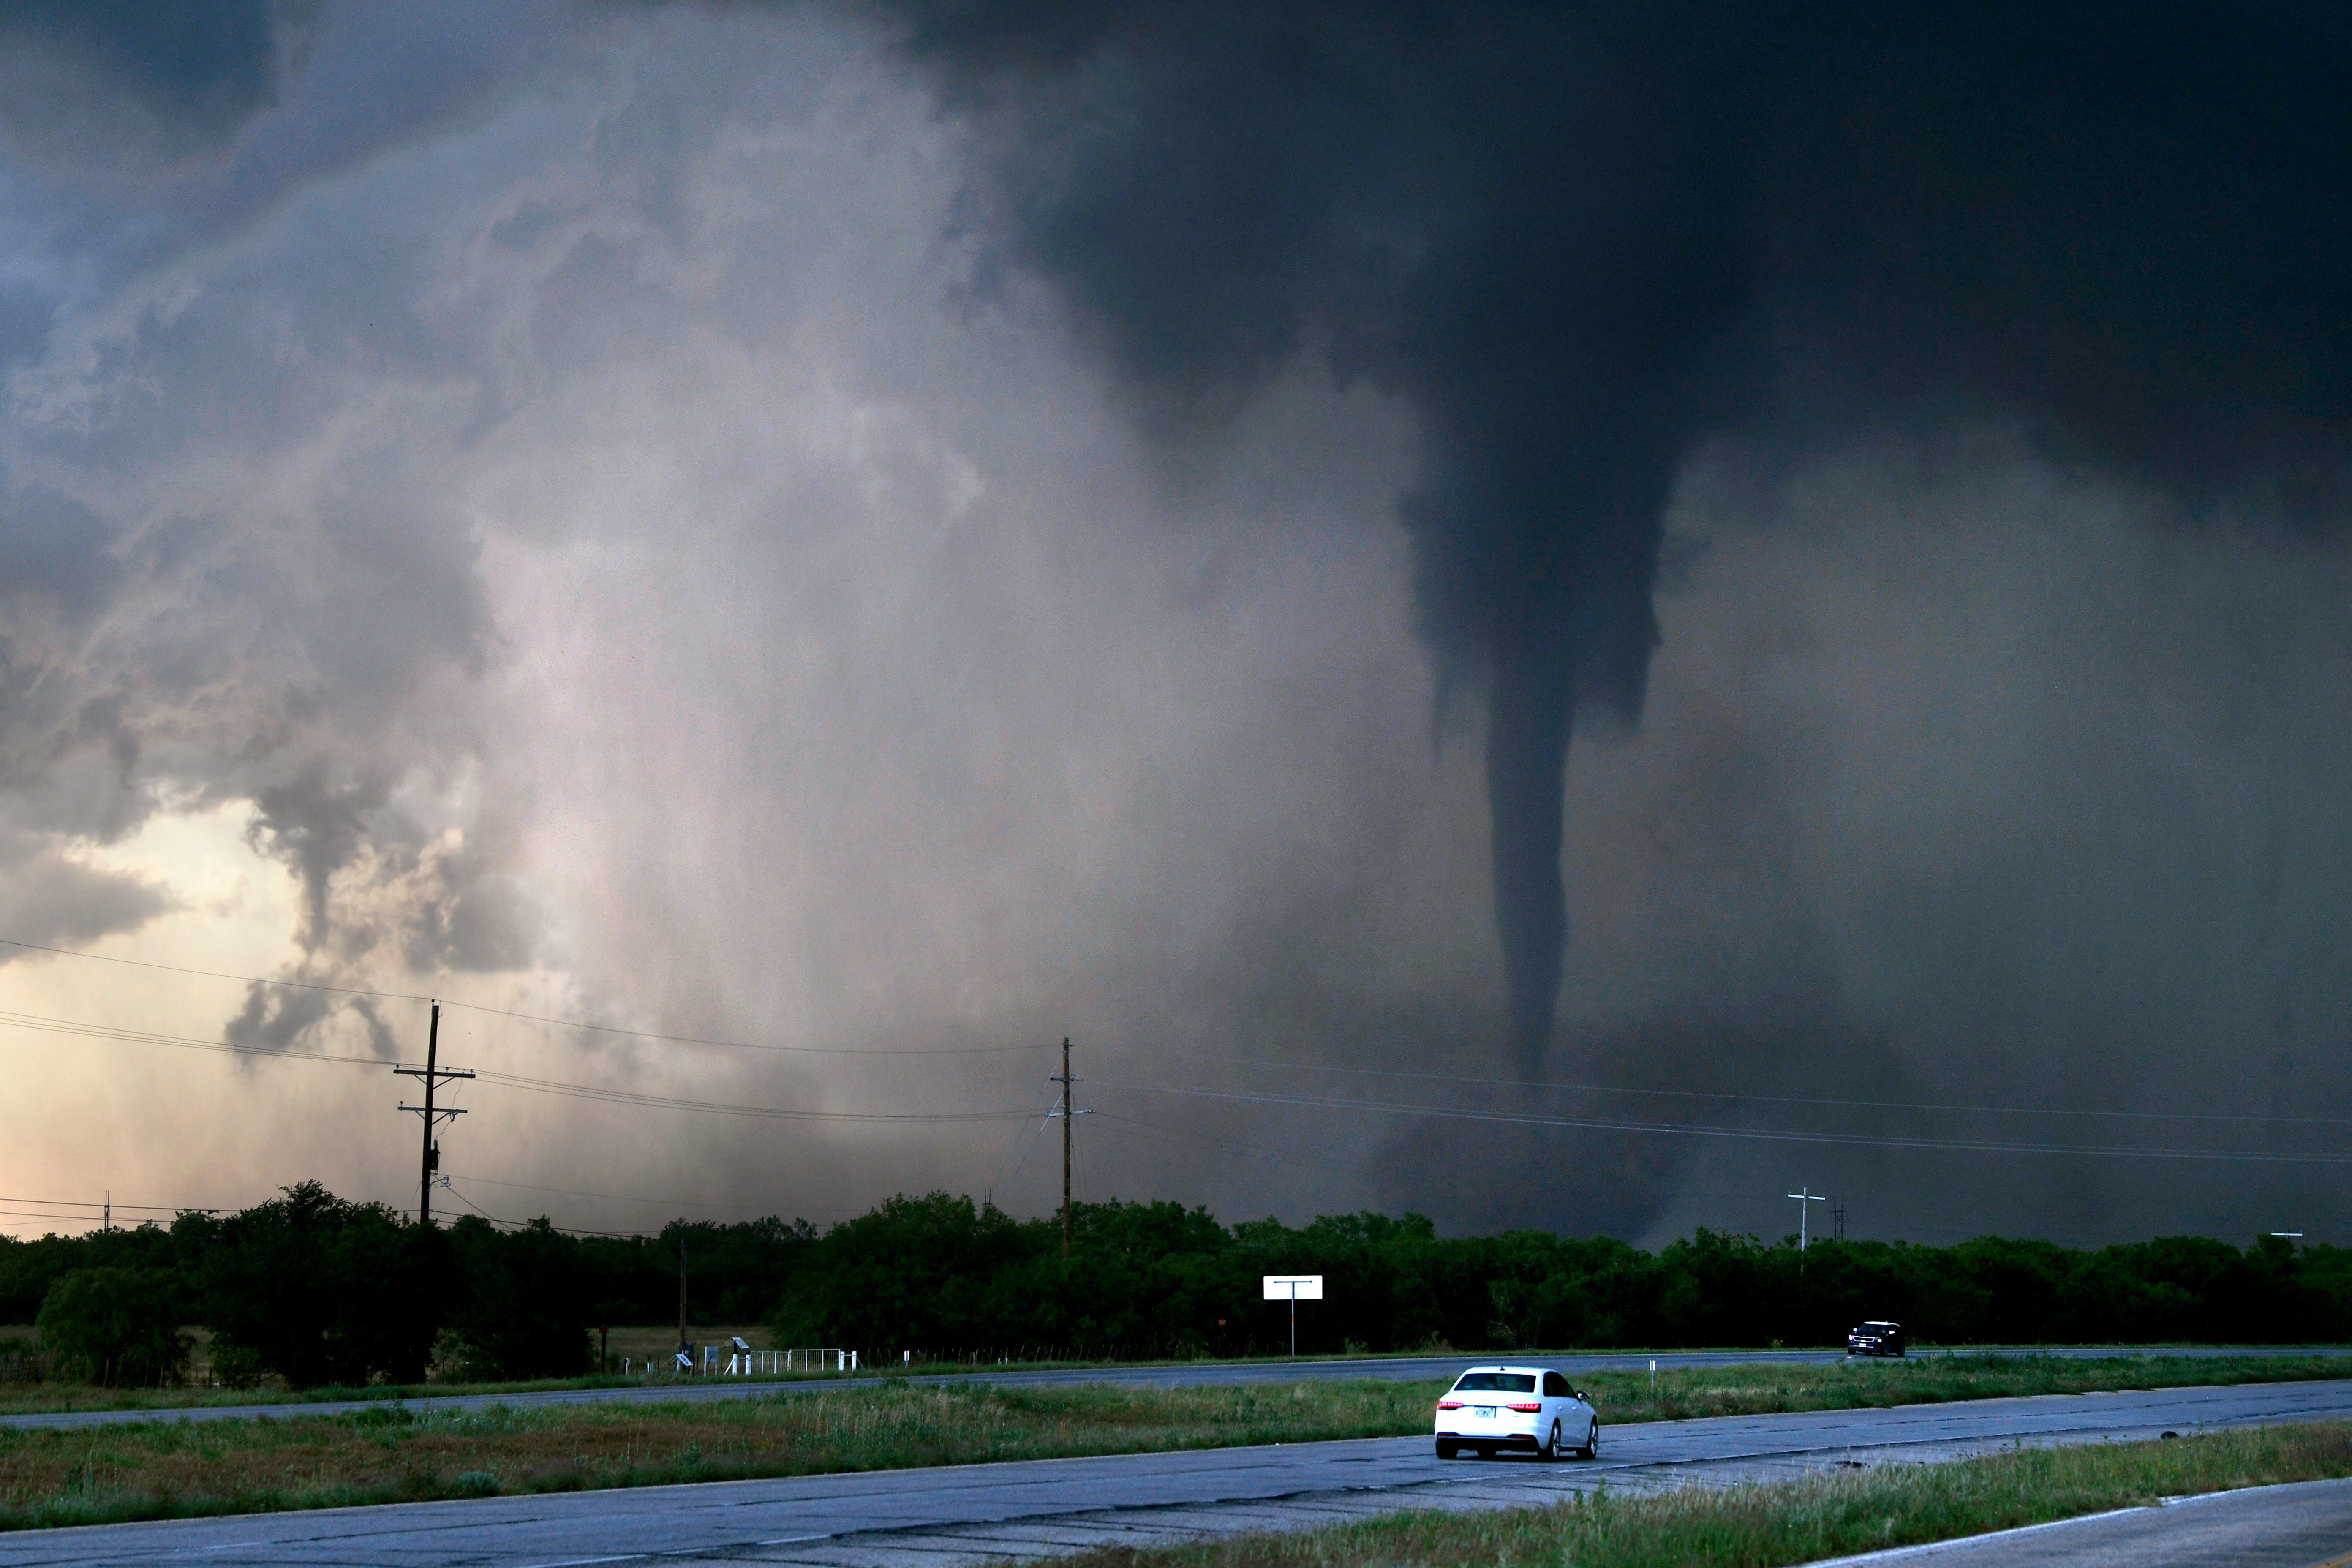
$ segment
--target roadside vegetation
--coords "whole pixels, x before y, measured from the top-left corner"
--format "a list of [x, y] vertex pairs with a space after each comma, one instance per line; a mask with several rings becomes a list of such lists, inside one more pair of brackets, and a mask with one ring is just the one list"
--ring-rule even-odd
[[1612, 1568], [1769, 1568], [2021, 1526], [2229, 1489], [2352, 1476], [2352, 1424], [2293, 1425], [2138, 1444], [2019, 1449], [1935, 1466], [1889, 1466], [1794, 1483], [1648, 1494], [1604, 1491], [1552, 1508], [1493, 1513], [1412, 1512], [1305, 1532], [1244, 1536], [1163, 1550], [1106, 1549], [1056, 1560], [1057, 1568], [1540, 1568], [1606, 1563]]
[[[1852, 1360], [1822, 1364], [1756, 1363], [1644, 1372], [1598, 1371], [1577, 1375], [1612, 1423], [2135, 1389], [2305, 1381], [2352, 1376], [2352, 1357], [2335, 1355], [2189, 1356], [2158, 1352], [2077, 1360], [2027, 1352], [1945, 1352], [1889, 1361]], [[235, 1388], [199, 1386], [113, 1387], [70, 1382], [0, 1384], [0, 1416], [91, 1411], [137, 1411], [425, 1400], [723, 1381], [658, 1373], [649, 1376], [589, 1376], [536, 1381]], [[1103, 1371], [1102, 1363], [1009, 1362], [1002, 1363], [919, 1363], [907, 1370], [927, 1378], [1032, 1370]], [[764, 1373], [751, 1382], [822, 1385], [845, 1382], [841, 1373]], [[1394, 1387], [1423, 1389], [1432, 1400], [1439, 1384], [1392, 1384]], [[658, 1339], [659, 1330], [629, 1330], [632, 1339]], [[1539, 1362], [1560, 1352], [1512, 1352]], [[860, 1373], [855, 1380], [871, 1386], [873, 1374]], [[895, 1380], [901, 1369], [888, 1368], [881, 1375]]]
[[1994, 1398], [2331, 1379], [2352, 1373], [2347, 1358], [2322, 1356], [2192, 1357], [2159, 1353], [2087, 1360], [2042, 1355], [1951, 1354], [1885, 1361], [1853, 1360], [1818, 1365], [1746, 1364], [1737, 1366], [1661, 1370], [1653, 1381], [1647, 1373], [1601, 1372], [1578, 1374], [1577, 1382], [1592, 1398], [1605, 1424], [1845, 1408], [1873, 1408]]
[[0, 1237], [0, 1322], [42, 1323], [38, 1345], [0, 1349], [0, 1381], [81, 1380], [110, 1386], [345, 1387], [584, 1377], [675, 1349], [674, 1328], [607, 1342], [601, 1330], [677, 1323], [682, 1260], [689, 1339], [709, 1344], [719, 1324], [763, 1324], [765, 1346], [855, 1350], [865, 1366], [1218, 1359], [1283, 1353], [1289, 1319], [1259, 1288], [1264, 1273], [1321, 1274], [1326, 1296], [1299, 1312], [1300, 1351], [1310, 1355], [1425, 1352], [1484, 1355], [1550, 1348], [1832, 1345], [1865, 1317], [1901, 1320], [1916, 1346], [2059, 1343], [2352, 1344], [2352, 1250], [2265, 1236], [2242, 1247], [2208, 1237], [2171, 1237], [2088, 1251], [1988, 1237], [1947, 1248], [1853, 1240], [1797, 1245], [1702, 1230], [1652, 1253], [1612, 1239], [1526, 1232], [1441, 1237], [1425, 1217], [1369, 1214], [1231, 1223], [1172, 1202], [1078, 1204], [1068, 1258], [1057, 1226], [945, 1193], [898, 1197], [823, 1231], [803, 1222], [672, 1223], [655, 1237], [572, 1236], [541, 1220], [503, 1229], [475, 1215], [433, 1228], [306, 1183], [237, 1214], [184, 1213], [168, 1224], [24, 1240]]
[[1426, 1428], [1436, 1386], [1366, 1380], [1203, 1389], [1003, 1388], [985, 1385], [889, 1386], [710, 1402], [604, 1403], [448, 1412], [383, 1408], [354, 1415], [196, 1422], [143, 1422], [77, 1429], [0, 1429], [0, 1528], [21, 1528], [427, 1500], [1394, 1435]]
[[[1426, 1434], [1441, 1384], [1362, 1379], [1176, 1389], [1097, 1384], [1048, 1388], [906, 1384], [677, 1403], [622, 1402], [461, 1410], [384, 1406], [343, 1415], [306, 1415], [296, 1405], [274, 1419], [139, 1422], [75, 1429], [0, 1428], [0, 1528], [1052, 1458]], [[1974, 1356], [1895, 1363], [1738, 1367], [1662, 1373], [1654, 1394], [1645, 1373], [1598, 1373], [1580, 1380], [1611, 1426], [1654, 1419], [1870, 1406], [2007, 1395], [2266, 1381], [2340, 1372], [2320, 1358], [2212, 1360], [2157, 1357], [2091, 1362]]]

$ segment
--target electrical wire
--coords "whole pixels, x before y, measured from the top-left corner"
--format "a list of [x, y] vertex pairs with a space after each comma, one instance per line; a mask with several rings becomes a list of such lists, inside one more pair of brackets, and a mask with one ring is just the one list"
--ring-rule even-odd
[[66, 949], [0, 937], [0, 945], [55, 955], [240, 983], [248, 985], [299, 989], [379, 1000], [426, 1003], [438, 1002], [442, 1006], [559, 1027], [657, 1042], [800, 1055], [946, 1057], [1001, 1054], [1054, 1048], [1051, 1042], [993, 1046], [941, 1047], [824, 1047], [795, 1046], [663, 1033], [505, 1009], [454, 998], [301, 981], [258, 977]]
[[209, 1213], [219, 1212], [215, 1209], [186, 1206], [133, 1205], [121, 1202], [106, 1202], [77, 1200], [60, 1200], [0, 1195], [0, 1204], [29, 1204], [55, 1207], [77, 1207], [103, 1211], [110, 1207], [115, 1211], [176, 1214], [191, 1212]]
[[928, 1122], [995, 1121], [1025, 1120], [1032, 1113], [1026, 1110], [943, 1112], [894, 1112], [826, 1111], [751, 1106], [655, 1095], [593, 1085], [582, 1085], [484, 1070], [476, 1075], [479, 1082], [593, 1101], [772, 1120], [875, 1122]]
[[1101, 1047], [1108, 1054], [1146, 1061], [1184, 1060], [1289, 1070], [1303, 1070], [1551, 1092], [1585, 1092], [1755, 1103], [1970, 1114], [2336, 1126], [2352, 1126], [2352, 1118], [2260, 1116], [2232, 1114], [1962, 1105], [1748, 1094], [1723, 1091], [1654, 1089], [1580, 1082], [1547, 1082], [1319, 1063], [1288, 1062], [1174, 1051], [1142, 1051], [1113, 1046]]
[[[500, 1181], [467, 1174], [461, 1179], [478, 1184], [486, 1184], [520, 1191], [683, 1208], [707, 1208], [781, 1215], [779, 1211], [771, 1206], [755, 1204], [717, 1204], [702, 1201], [644, 1197]], [[806, 1209], [797, 1213], [856, 1215], [869, 1212], [866, 1209], [844, 1208]]]
[[0, 1026], [122, 1043], [156, 1045], [229, 1055], [291, 1058], [354, 1066], [381, 1068], [393, 1065], [380, 1058], [351, 1057], [262, 1046], [241, 1045], [23, 1014], [0, 1010]]
[[[457, 1178], [444, 1178], [442, 1187], [478, 1216], [495, 1226], [504, 1226], [517, 1231], [531, 1229], [535, 1222], [509, 1220], [487, 1213], [450, 1184]], [[647, 1233], [606, 1231], [552, 1225], [550, 1221], [548, 1228], [564, 1235], [616, 1239], [643, 1239]]]
[[1349, 1163], [1325, 1158], [1297, 1149], [1276, 1149], [1171, 1127], [1164, 1127], [1135, 1118], [1098, 1110], [1104, 1120], [1134, 1129], [1136, 1135], [1165, 1141], [1187, 1140], [1268, 1157], [1284, 1163], [1304, 1163], [1336, 1171], [1349, 1171], [1357, 1168]]
[[2352, 1155], [2226, 1151], [2163, 1150], [2113, 1146], [2037, 1144], [1988, 1141], [1822, 1133], [1593, 1118], [1552, 1117], [1251, 1091], [1222, 1090], [1097, 1079], [1097, 1085], [1140, 1091], [1266, 1104], [1353, 1110], [1502, 1124], [1769, 1142], [1964, 1152], [2190, 1160], [2238, 1163], [2352, 1165]]
[[[856, 1112], [750, 1106], [655, 1095], [609, 1087], [546, 1079], [485, 1070], [478, 1074], [478, 1080], [529, 1091], [619, 1104], [773, 1120], [875, 1122], [928, 1122], [1024, 1120], [1032, 1113], [1026, 1110], [948, 1112]], [[221, 1054], [277, 1058], [383, 1068], [394, 1065], [382, 1059], [237, 1045], [0, 1011], [0, 1026], [122, 1043], [151, 1045]]]

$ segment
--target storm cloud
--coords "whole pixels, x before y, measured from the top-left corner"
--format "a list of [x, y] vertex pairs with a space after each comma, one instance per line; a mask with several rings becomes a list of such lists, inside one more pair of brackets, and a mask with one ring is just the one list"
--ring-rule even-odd
[[[1081, 1049], [1080, 1189], [1297, 1215], [1366, 1205], [1655, 1238], [1697, 1223], [1777, 1231], [1788, 1185], [1835, 1185], [1872, 1235], [2109, 1235], [2352, 1224], [2296, 1165], [2161, 1163], [2151, 1151], [2318, 1148], [2303, 1110], [2347, 1091], [2347, 692], [2343, 37], [2321, 12], [2241, 6], [1858, 17], [1822, 7], [355, 6], [217, 8], [187, 37], [100, 8], [12, 13], [7, 68], [72, 112], [1, 123], [0, 937], [294, 984], [256, 985], [2, 950], [13, 1016], [362, 1060], [366, 1071], [88, 1039], [30, 1063], [21, 1180], [235, 1204], [305, 1176], [395, 1202], [414, 1188], [415, 1133], [380, 1063], [422, 1050], [425, 995], [444, 998], [443, 1060], [704, 1106], [694, 1111], [470, 1085], [448, 1166], [490, 1212], [624, 1227], [691, 1212], [831, 1215], [936, 1184], [1034, 1210], [1059, 1197], [1034, 1119], [1063, 1035]], [[712, 1107], [1007, 1117], [989, 1123], [730, 1120]], [[782, 1048], [741, 1049], [559, 1026], [550, 1017]], [[2131, 1159], [2001, 1152], [2032, 1143], [2131, 1146]], [[1555, 1119], [1576, 1126], [1432, 1121], [1429, 1110]]]
[[1637, 722], [1658, 629], [1652, 604], [1669, 492], [1704, 441], [1741, 433], [1776, 451], [1967, 416], [2020, 424], [2042, 449], [2164, 487], [2193, 508], [2242, 486], [2284, 497], [2314, 524], [2341, 507], [2352, 407], [2352, 112], [2344, 29], [2315, 7], [2012, 5], [1860, 15], [1842, 5], [1187, 7], [1157, 4], [1002, 8], [902, 4], [907, 47], [1000, 128], [992, 196], [1021, 259], [1058, 279], [1149, 407], [1209, 416], [1312, 339], [1336, 369], [1402, 395], [1420, 417], [1423, 461], [1400, 510], [1413, 542], [1420, 620], [1441, 684], [1484, 693], [1496, 899], [1520, 1072], [1540, 1078], [1552, 1036], [1567, 915], [1559, 871], [1566, 751], [1579, 721]]

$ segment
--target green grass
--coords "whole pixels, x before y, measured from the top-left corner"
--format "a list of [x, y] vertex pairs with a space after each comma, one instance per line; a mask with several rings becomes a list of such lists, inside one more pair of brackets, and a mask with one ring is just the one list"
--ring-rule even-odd
[[[1604, 1394], [1611, 1419], [1655, 1419], [2133, 1387], [2200, 1385], [2352, 1376], [2352, 1356], [2168, 1356], [2152, 1346], [2144, 1354], [2091, 1362], [2015, 1352], [1938, 1353], [1890, 1362], [1845, 1362], [1817, 1365], [1747, 1363], [1735, 1367], [1662, 1370], [1654, 1400], [1647, 1373], [1597, 1372], [1580, 1374], [1587, 1390]], [[105, 1388], [62, 1383], [0, 1384], [0, 1415], [299, 1405], [643, 1386], [709, 1380], [662, 1375], [585, 1376], [521, 1382], [250, 1388]], [[1113, 1368], [1203, 1364], [1197, 1361], [948, 1363], [865, 1369], [852, 1377], [978, 1375], [1020, 1371], [1100, 1371]], [[836, 1383], [841, 1373], [763, 1374], [751, 1382]], [[1539, 1362], [1589, 1352], [1507, 1352], [1509, 1359]], [[1389, 1360], [1394, 1355], [1314, 1356], [1318, 1361]], [[1213, 1364], [1282, 1364], [1288, 1358], [1259, 1358]], [[1444, 1352], [1466, 1364], [1482, 1357]], [[1850, 1396], [1857, 1386], [1874, 1391], [1865, 1398]]]
[[1640, 1494], [1607, 1492], [1549, 1508], [1490, 1513], [1404, 1512], [1360, 1523], [1286, 1534], [1260, 1534], [1161, 1549], [1108, 1548], [1057, 1561], [1063, 1568], [1765, 1568], [2054, 1521], [2175, 1497], [2244, 1487], [2352, 1476], [2352, 1423], [2289, 1426], [2140, 1444], [2018, 1449], [1935, 1466], [1892, 1466], [1788, 1484]]
[[2352, 1363], [2335, 1357], [2198, 1357], [2157, 1354], [2080, 1360], [2044, 1355], [1977, 1354], [1883, 1361], [1859, 1360], [1822, 1364], [1749, 1363], [1738, 1366], [1661, 1370], [1654, 1383], [1647, 1373], [1601, 1372], [1578, 1374], [1578, 1384], [1592, 1396], [1605, 1424], [1930, 1403], [2003, 1397], [2330, 1379], [2352, 1375]]
[[888, 1385], [713, 1402], [606, 1403], [441, 1412], [384, 1407], [341, 1415], [289, 1415], [247, 1421], [136, 1421], [82, 1429], [0, 1429], [0, 1528], [24, 1528], [421, 1500], [1369, 1436], [1427, 1428], [1434, 1386], [1370, 1379], [1172, 1390], [1097, 1385], [1061, 1388]]
[[[1362, 1378], [1175, 1389], [1106, 1384], [1010, 1388], [963, 1383], [919, 1387], [896, 1379], [878, 1386], [678, 1403], [623, 1402], [447, 1411], [383, 1406], [342, 1415], [285, 1414], [247, 1421], [136, 1421], [78, 1430], [0, 1429], [0, 1529], [401, 1500], [1427, 1433], [1440, 1384]], [[1966, 1357], [1905, 1363], [1702, 1369], [1662, 1373], [1654, 1397], [1645, 1374], [1607, 1373], [1583, 1380], [1610, 1425], [1650, 1419], [2306, 1376], [2341, 1370], [2325, 1360], [2139, 1358], [2085, 1363], [2046, 1358]]]
[[[1349, 1379], [1190, 1389], [906, 1384], [677, 1404], [609, 1403], [451, 1411], [380, 1407], [341, 1415], [287, 1414], [247, 1421], [136, 1421], [88, 1429], [0, 1429], [0, 1530], [437, 1499], [1426, 1433], [1437, 1384]], [[2282, 1427], [2149, 1446], [2019, 1451], [1932, 1470], [1897, 1468], [1787, 1488], [1601, 1498], [1572, 1509], [1480, 1516], [1416, 1515], [1307, 1537], [1275, 1537], [1160, 1553], [1100, 1554], [1102, 1568], [1265, 1568], [1348, 1563], [1770, 1563], [2061, 1517], [2165, 1495], [2352, 1473], [2352, 1426]], [[1661, 1389], [1661, 1407], [1826, 1408], [1978, 1390], [2051, 1392], [2051, 1383], [2083, 1384], [2082, 1364], [1938, 1363], [1870, 1367], [1710, 1369], [1708, 1385]], [[2215, 1363], [2152, 1358], [2105, 1365], [2141, 1374], [2105, 1386], [2150, 1386], [2158, 1370], [2226, 1371]], [[1612, 1403], [1597, 1377], [1587, 1382], [1612, 1423], [1639, 1418], [1641, 1405]]]

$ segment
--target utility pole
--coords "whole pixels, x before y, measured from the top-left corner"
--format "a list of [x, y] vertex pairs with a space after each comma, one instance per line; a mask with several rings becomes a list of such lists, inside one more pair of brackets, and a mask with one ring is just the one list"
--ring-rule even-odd
[[110, 1233], [111, 1229], [110, 1214], [110, 1188], [104, 1193], [102, 1231]]
[[1845, 1239], [1845, 1217], [1846, 1210], [1842, 1199], [1833, 1199], [1831, 1212], [1833, 1224], [1833, 1239], [1842, 1242]]
[[1062, 1213], [1063, 1257], [1066, 1261], [1070, 1256], [1072, 1237], [1072, 1175], [1073, 1161], [1072, 1120], [1076, 1115], [1092, 1113], [1088, 1110], [1076, 1110], [1072, 1108], [1072, 1087], [1077, 1079], [1071, 1074], [1071, 1042], [1066, 1036], [1062, 1044], [1063, 1062], [1061, 1074], [1049, 1076], [1049, 1079], [1063, 1086], [1059, 1105], [1049, 1116], [1061, 1118], [1064, 1125], [1064, 1169]]
[[678, 1347], [680, 1354], [688, 1351], [687, 1259], [687, 1240], [682, 1227], [679, 1236], [678, 1280]]
[[422, 1106], [403, 1103], [399, 1109], [418, 1112], [424, 1121], [418, 1214], [420, 1226], [430, 1226], [430, 1194], [439, 1164], [436, 1129], [438, 1121], [467, 1113], [461, 1109], [436, 1108], [435, 1098], [437, 1082], [453, 1079], [470, 1079], [476, 1077], [474, 1069], [441, 1069], [437, 1068], [437, 1036], [440, 1010], [436, 999], [431, 1005], [427, 1061], [423, 1069], [396, 1065], [395, 1074], [421, 1079], [424, 1088]]
[[1825, 1195], [1811, 1194], [1808, 1186], [1799, 1192], [1786, 1194], [1787, 1198], [1800, 1201], [1801, 1228], [1801, 1254], [1807, 1248], [1809, 1229], [1808, 1223], [1810, 1202], [1829, 1202]]

